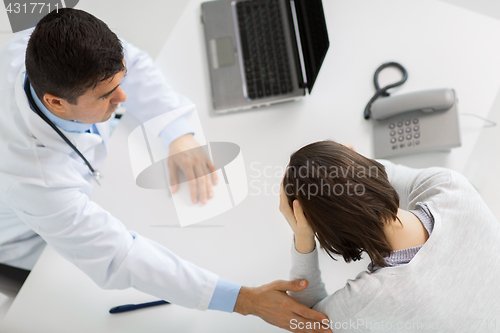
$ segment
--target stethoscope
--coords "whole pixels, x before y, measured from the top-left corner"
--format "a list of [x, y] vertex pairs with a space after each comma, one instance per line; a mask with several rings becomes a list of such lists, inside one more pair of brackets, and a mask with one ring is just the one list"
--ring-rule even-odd
[[31, 93], [29, 78], [26, 76], [26, 84], [28, 88], [25, 90], [29, 101], [34, 110], [46, 123], [50, 125], [67, 144], [80, 156], [88, 167], [96, 182], [100, 185], [99, 180], [103, 176], [99, 171], [94, 169], [90, 163], [83, 155], [71, 142], [55, 125], [38, 107], [35, 102]]

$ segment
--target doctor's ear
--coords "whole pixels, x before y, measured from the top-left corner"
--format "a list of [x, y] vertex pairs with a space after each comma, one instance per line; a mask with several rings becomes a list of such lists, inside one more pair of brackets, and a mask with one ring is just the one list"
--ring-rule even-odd
[[43, 96], [43, 101], [50, 111], [56, 114], [61, 114], [65, 112], [66, 111], [66, 107], [69, 103], [69, 102], [61, 98], [51, 94], [47, 93]]

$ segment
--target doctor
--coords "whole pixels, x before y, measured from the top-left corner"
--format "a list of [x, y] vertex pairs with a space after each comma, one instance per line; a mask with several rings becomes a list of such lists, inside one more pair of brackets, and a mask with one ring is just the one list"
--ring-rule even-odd
[[[184, 173], [198, 179], [190, 183], [192, 200], [204, 203], [211, 195], [212, 179], [206, 174], [214, 167], [207, 157], [181, 153], [197, 146], [184, 114], [195, 109], [188, 100], [172, 91], [148, 55], [124, 41], [120, 41], [104, 22], [85, 12], [73, 9], [63, 9], [46, 15], [37, 25], [30, 38], [27, 34], [17, 34], [0, 53], [0, 264], [0, 273], [23, 282], [47, 242], [58, 252], [82, 270], [103, 289], [122, 289], [131, 287], [188, 308], [209, 309], [255, 315], [274, 325], [290, 330], [290, 321], [320, 322], [327, 317], [294, 301], [286, 294], [287, 290], [300, 291], [308, 285], [306, 281], [278, 281], [255, 288], [242, 287], [180, 258], [162, 246], [125, 228], [121, 222], [89, 199], [95, 174], [105, 159], [112, 113], [121, 102], [141, 123], [164, 113], [168, 115], [164, 128], [157, 133], [169, 147], [171, 153], [181, 157], [170, 166], [181, 169]], [[74, 148], [64, 141], [65, 136]]]

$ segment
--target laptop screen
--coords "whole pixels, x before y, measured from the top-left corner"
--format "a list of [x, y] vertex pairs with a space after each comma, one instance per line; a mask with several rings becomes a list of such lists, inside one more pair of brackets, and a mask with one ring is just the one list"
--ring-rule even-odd
[[308, 88], [309, 93], [311, 92], [316, 79], [329, 47], [329, 41], [323, 8], [321, 0], [294, 0], [295, 5], [295, 9], [300, 37], [301, 46], [307, 78], [307, 83], [303, 86]]

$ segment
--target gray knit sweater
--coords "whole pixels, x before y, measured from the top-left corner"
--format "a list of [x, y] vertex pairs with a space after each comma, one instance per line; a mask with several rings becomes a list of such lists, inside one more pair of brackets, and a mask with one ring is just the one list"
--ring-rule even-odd
[[[294, 279], [307, 279], [310, 285], [303, 292], [290, 292], [291, 296], [299, 302], [325, 314], [330, 318], [329, 328], [336, 332], [500, 332], [500, 258], [500, 225], [479, 195], [465, 177], [451, 170], [439, 168], [413, 169], [385, 161], [379, 161], [385, 165], [390, 181], [400, 196], [400, 208], [408, 210], [416, 209], [416, 203], [423, 203], [434, 219], [433, 230], [425, 244], [418, 250], [411, 261], [405, 264], [362, 272], [353, 280], [348, 280], [344, 288], [337, 290], [333, 295], [328, 295], [321, 278], [316, 250], [308, 254], [300, 254], [292, 247], [292, 267], [290, 277]], [[297, 324], [291, 323], [292, 329]]]
[[[390, 255], [384, 258], [388, 267], [393, 267], [409, 263], [420, 249], [423, 245], [413, 247], [409, 248], [400, 250], [392, 251]], [[434, 226], [434, 219], [431, 213], [426, 205], [422, 203], [418, 202], [415, 209], [410, 211], [418, 218], [423, 225], [427, 232], [430, 237]], [[367, 269], [372, 272], [383, 267], [370, 264]]]

